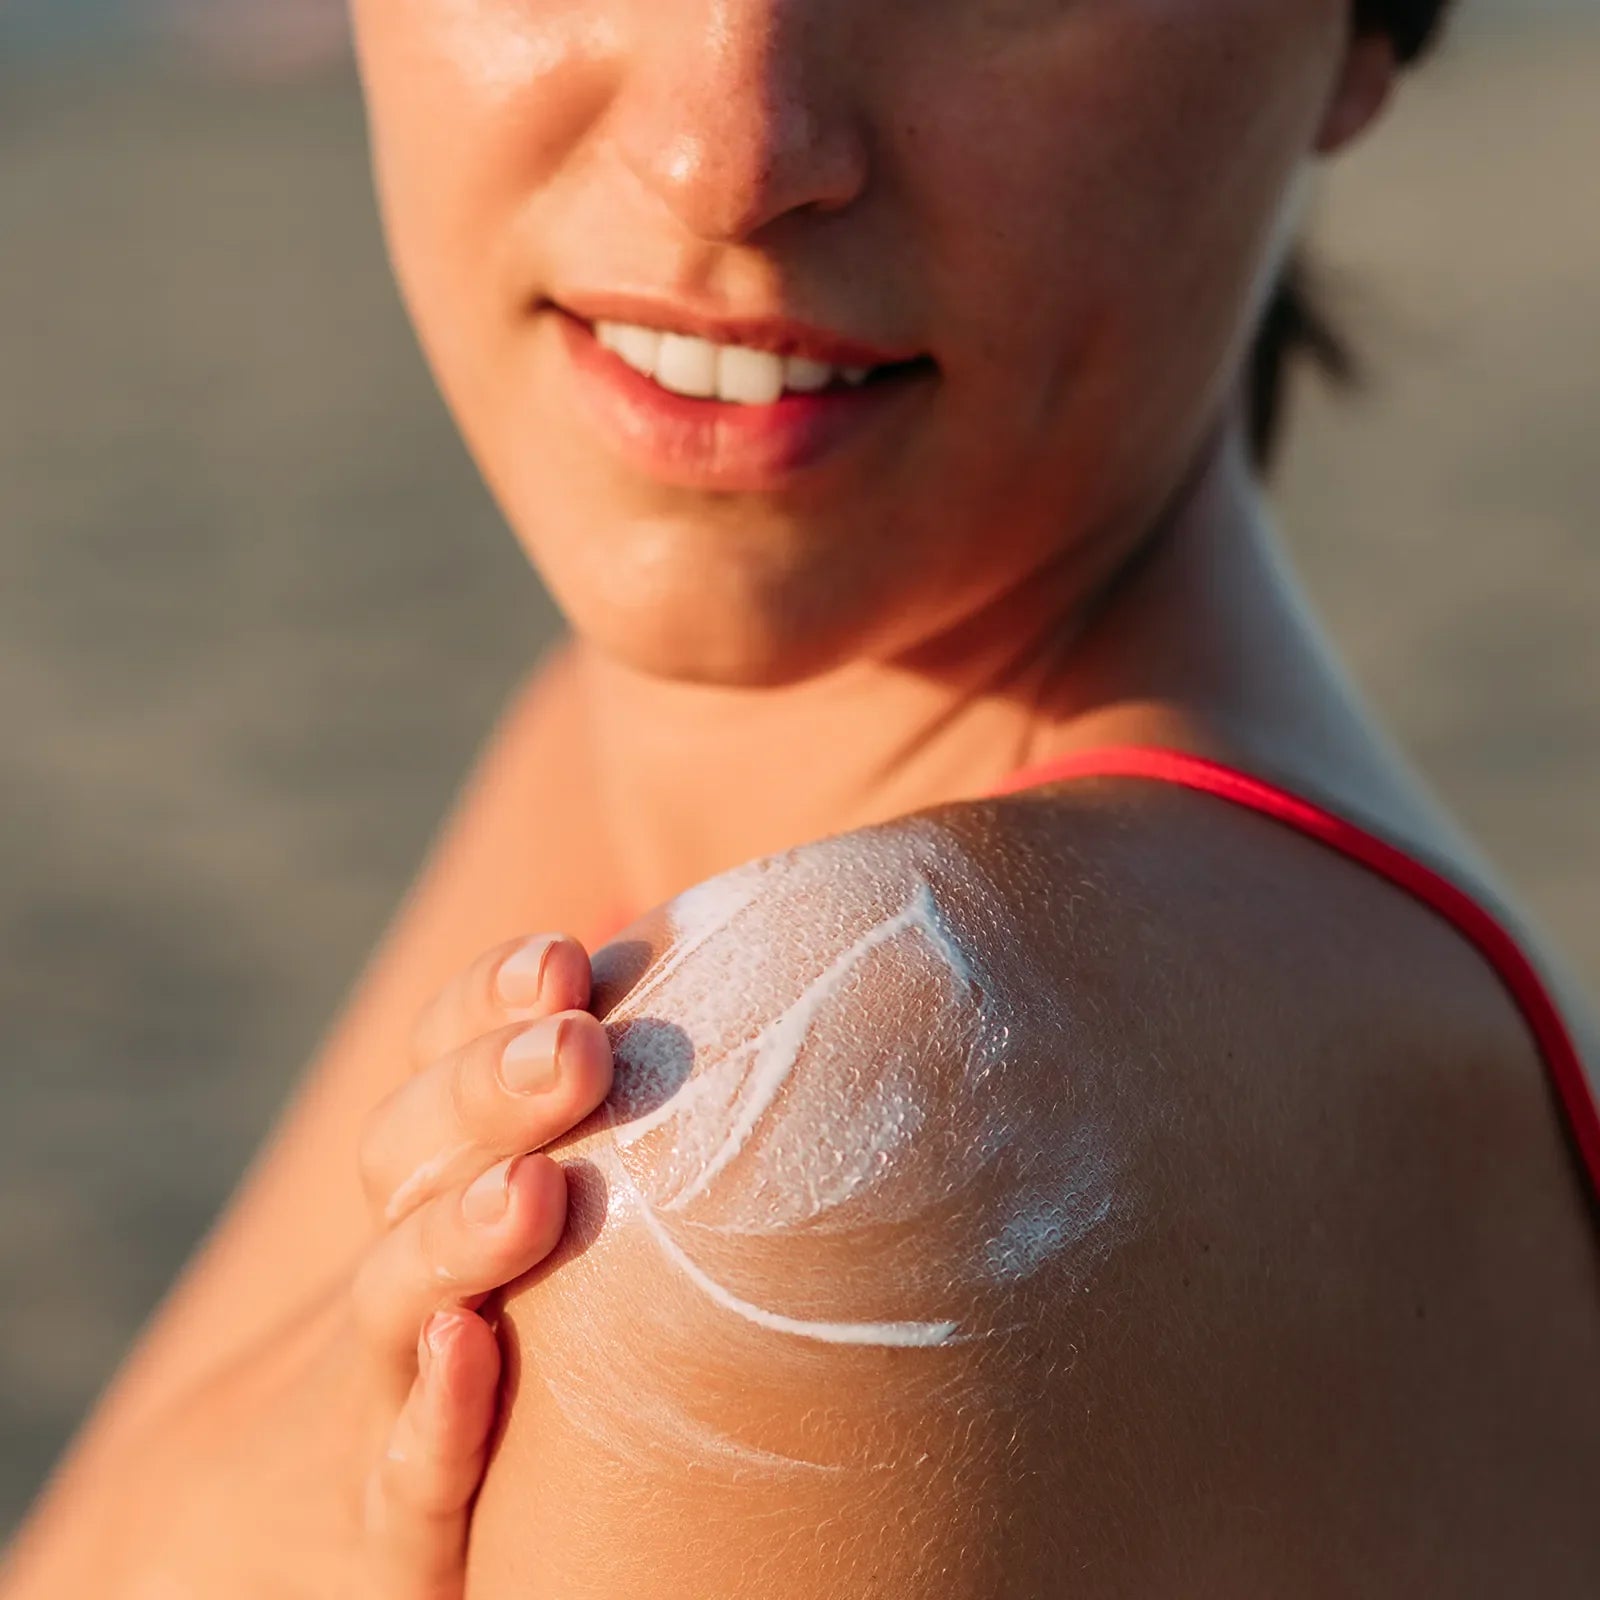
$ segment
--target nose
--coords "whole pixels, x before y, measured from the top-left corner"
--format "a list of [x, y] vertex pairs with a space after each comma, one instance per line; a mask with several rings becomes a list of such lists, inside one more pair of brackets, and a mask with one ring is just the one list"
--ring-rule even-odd
[[641, 184], [696, 238], [721, 244], [746, 240], [773, 221], [801, 208], [840, 210], [857, 197], [867, 183], [868, 160], [865, 134], [853, 106], [847, 68], [852, 54], [849, 13], [861, 0], [639, 0], [650, 22], [641, 30], [617, 116], [616, 136], [623, 160]]

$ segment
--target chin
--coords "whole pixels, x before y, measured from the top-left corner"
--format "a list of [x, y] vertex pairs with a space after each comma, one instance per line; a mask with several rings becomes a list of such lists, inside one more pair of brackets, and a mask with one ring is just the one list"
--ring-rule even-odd
[[823, 627], [809, 621], [798, 624], [792, 615], [774, 615], [769, 607], [715, 602], [703, 593], [694, 605], [641, 611], [610, 608], [586, 614], [568, 611], [569, 622], [587, 645], [640, 674], [669, 681], [729, 688], [785, 688], [817, 677], [860, 657], [863, 641], [857, 632], [834, 619]]
[[659, 679], [732, 688], [780, 688], [812, 679], [867, 655], [884, 635], [882, 611], [897, 612], [897, 596], [878, 593], [855, 572], [847, 582], [834, 563], [719, 558], [702, 546], [692, 551], [645, 551], [635, 547], [613, 548], [603, 560], [590, 545], [578, 562], [570, 559], [574, 547], [546, 551], [535, 563], [572, 628], [587, 646], [639, 673]]
[[667, 681], [733, 689], [778, 689], [808, 681], [848, 662], [853, 657], [848, 648], [833, 652], [814, 639], [800, 643], [756, 636], [685, 637], [674, 632], [645, 634], [638, 631], [596, 633], [579, 628], [585, 642], [640, 674]]

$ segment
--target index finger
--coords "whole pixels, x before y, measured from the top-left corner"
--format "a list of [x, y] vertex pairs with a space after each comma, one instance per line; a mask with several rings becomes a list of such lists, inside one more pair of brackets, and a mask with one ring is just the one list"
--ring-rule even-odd
[[484, 953], [450, 983], [425, 1007], [412, 1033], [412, 1068], [419, 1070], [477, 1038], [513, 1022], [533, 1020], [562, 1011], [587, 1009], [591, 998], [592, 975], [588, 953], [576, 939], [556, 932], [505, 941]]

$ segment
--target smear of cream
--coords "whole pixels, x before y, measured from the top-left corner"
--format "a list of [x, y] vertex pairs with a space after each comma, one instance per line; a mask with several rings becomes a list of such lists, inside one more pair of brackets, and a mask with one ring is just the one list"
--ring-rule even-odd
[[[1118, 1236], [1121, 1172], [1104, 1129], [1089, 1115], [1059, 1115], [1039, 1104], [1038, 1017], [1073, 1065], [1092, 1058], [1067, 997], [1050, 994], [1031, 956], [994, 936], [1007, 922], [992, 885], [951, 834], [931, 823], [913, 820], [818, 843], [737, 869], [692, 890], [668, 907], [672, 943], [607, 1018], [617, 1066], [602, 1159], [617, 1203], [606, 1230], [642, 1229], [667, 1268], [728, 1318], [798, 1346], [849, 1345], [913, 1351], [1003, 1334], [1001, 1326], [963, 1324], [963, 1307], [1001, 1304], [1010, 1289], [1048, 1269], [1067, 1277], [1091, 1270]], [[852, 1256], [829, 1278], [785, 1267], [782, 1240], [817, 1234], [855, 1235], [880, 1242], [870, 1265], [851, 1275]], [[941, 1251], [883, 1251], [883, 1228], [928, 1220]], [[698, 1241], [719, 1241], [717, 1261], [740, 1264], [733, 1280], [706, 1267]], [[1034, 1066], [1018, 1066], [1020, 1038], [1030, 1038]], [[625, 1428], [646, 1426], [636, 1409]]]
[[640, 1015], [646, 1002], [674, 977], [699, 950], [757, 898], [759, 884], [727, 874], [692, 888], [674, 900], [670, 916], [675, 939], [664, 956], [638, 983], [611, 1016]]
[[[673, 943], [610, 1017], [619, 1080], [608, 1107], [615, 1143], [652, 1219], [672, 1221], [679, 1271], [696, 1258], [681, 1232], [775, 1236], [801, 1229], [847, 1231], [925, 1216], [1003, 1165], [1003, 1199], [987, 1201], [969, 1252], [943, 1265], [949, 1279], [1012, 1284], [1055, 1261], [1107, 1222], [1114, 1175], [1097, 1128], [1082, 1124], [1067, 1139], [1047, 1132], [1061, 1121], [1040, 1114], [1034, 1082], [1009, 1067], [1013, 1021], [1045, 1002], [1029, 962], [1007, 951], [979, 953], [961, 927], [1003, 925], [986, 880], [949, 834], [930, 823], [911, 822], [824, 842], [740, 868], [693, 890], [668, 908]], [[795, 1307], [763, 1305], [775, 1322], [944, 1325], [954, 1318], [924, 1305], [917, 1316], [841, 1318], [801, 1315]], [[907, 1283], [906, 1299], [925, 1298], [935, 1285]]]
[[[858, 968], [868, 953], [919, 924], [920, 904], [913, 904], [868, 930], [807, 984], [797, 999], [761, 1030], [748, 1048], [751, 1064], [732, 1123], [723, 1139], [698, 1172], [663, 1205], [664, 1209], [679, 1209], [703, 1191], [740, 1151], [795, 1069], [808, 1034], [827, 1001], [837, 995], [845, 978]], [[926, 885], [920, 885], [918, 901], [929, 900]]]
[[886, 1347], [915, 1347], [946, 1343], [958, 1331], [956, 1322], [831, 1322], [799, 1319], [771, 1311], [739, 1297], [711, 1277], [676, 1242], [647, 1205], [640, 1210], [643, 1221], [663, 1251], [703, 1294], [725, 1309], [761, 1327], [826, 1343], [850, 1345], [876, 1345]]
[[693, 1409], [694, 1398], [677, 1371], [668, 1333], [676, 1319], [671, 1306], [653, 1300], [648, 1308], [630, 1309], [634, 1332], [626, 1335], [611, 1288], [619, 1280], [615, 1253], [651, 1233], [638, 1225], [641, 1201], [609, 1143], [594, 1143], [585, 1161], [594, 1169], [590, 1180], [604, 1191], [605, 1224], [595, 1223], [593, 1191], [586, 1185], [572, 1192], [570, 1219], [587, 1240], [580, 1253], [558, 1266], [565, 1308], [558, 1321], [560, 1345], [529, 1367], [569, 1424], [603, 1445], [609, 1455], [644, 1473], [676, 1473], [689, 1465], [736, 1482], [755, 1474], [836, 1474], [844, 1465], [765, 1447], [706, 1423]]

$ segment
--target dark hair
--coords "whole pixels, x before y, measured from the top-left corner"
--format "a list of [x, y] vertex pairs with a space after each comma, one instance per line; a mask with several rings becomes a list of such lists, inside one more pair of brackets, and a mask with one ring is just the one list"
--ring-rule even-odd
[[[1295, 253], [1277, 286], [1258, 330], [1251, 356], [1250, 421], [1253, 451], [1258, 465], [1266, 470], [1274, 461], [1285, 415], [1288, 380], [1297, 361], [1304, 359], [1336, 382], [1347, 383], [1357, 376], [1356, 362], [1347, 344], [1322, 308], [1309, 261], [1303, 252]], [[1421, 57], [1437, 37], [1453, 0], [1353, 0], [1352, 26], [1357, 33], [1385, 32], [1392, 38], [1400, 64], [1410, 65]]]

